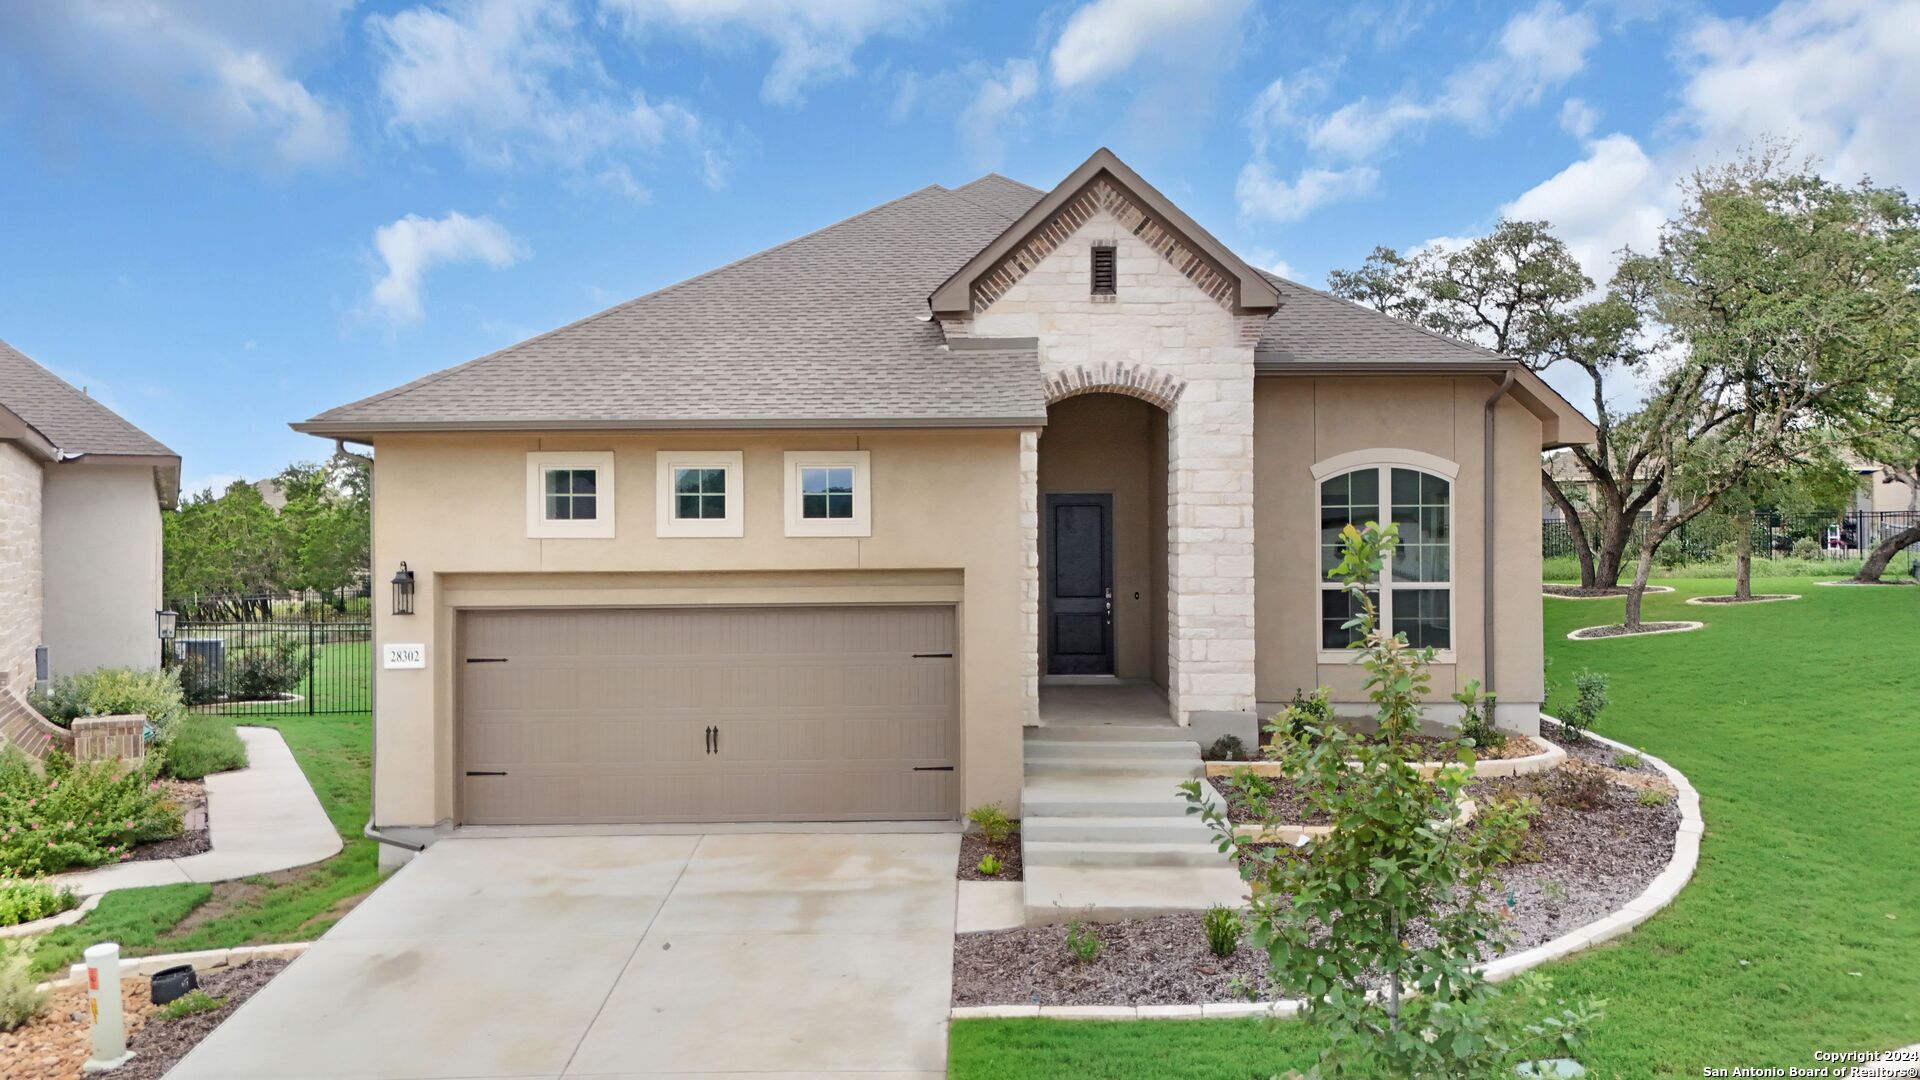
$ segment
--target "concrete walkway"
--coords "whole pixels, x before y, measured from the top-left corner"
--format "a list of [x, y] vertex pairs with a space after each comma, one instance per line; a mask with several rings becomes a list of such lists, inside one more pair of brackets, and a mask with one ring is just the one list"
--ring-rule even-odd
[[473, 1080], [583, 1077], [663, 1080], [750, 1073], [763, 1080], [859, 1074], [860, 1080], [940, 1077], [945, 1071], [958, 839], [955, 835], [752, 835], [448, 838], [413, 860], [217, 1029], [168, 1075], [174, 1080], [234, 1080], [296, 1075], [317, 1080]]
[[244, 726], [237, 729], [247, 749], [250, 763], [246, 769], [208, 775], [205, 780], [212, 851], [182, 858], [121, 863], [54, 877], [52, 883], [69, 887], [84, 897], [124, 888], [192, 882], [216, 882], [303, 866], [329, 857], [341, 850], [343, 843], [279, 732], [269, 728]]

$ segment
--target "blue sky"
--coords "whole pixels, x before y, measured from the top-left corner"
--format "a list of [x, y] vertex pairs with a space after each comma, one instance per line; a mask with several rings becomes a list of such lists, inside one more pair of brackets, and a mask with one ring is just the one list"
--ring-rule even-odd
[[189, 486], [260, 476], [330, 449], [285, 424], [589, 314], [934, 182], [953, 187], [991, 169], [1044, 188], [1106, 144], [1245, 257], [1313, 285], [1381, 244], [1408, 247], [1479, 234], [1503, 214], [1551, 220], [1596, 275], [1621, 244], [1650, 244], [1684, 173], [1768, 134], [1789, 137], [1836, 176], [1911, 185], [1920, 173], [1920, 1], [1801, 0], [1776, 5], [1633, 0], [1521, 3], [1068, 0], [1050, 5], [922, 0], [275, 0], [74, 0], [0, 7], [0, 335], [182, 452]]

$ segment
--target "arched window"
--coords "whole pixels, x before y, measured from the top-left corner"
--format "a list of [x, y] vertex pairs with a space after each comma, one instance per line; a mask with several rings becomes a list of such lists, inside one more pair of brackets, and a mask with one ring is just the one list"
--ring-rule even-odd
[[1404, 451], [1393, 453], [1388, 461], [1349, 468], [1350, 454], [1314, 470], [1320, 482], [1320, 534], [1321, 650], [1345, 650], [1353, 632], [1342, 628], [1356, 607], [1341, 584], [1324, 576], [1341, 560], [1340, 531], [1346, 526], [1389, 520], [1398, 526], [1399, 544], [1386, 563], [1375, 592], [1381, 623], [1417, 647], [1452, 649], [1451, 618], [1452, 572], [1451, 463]]

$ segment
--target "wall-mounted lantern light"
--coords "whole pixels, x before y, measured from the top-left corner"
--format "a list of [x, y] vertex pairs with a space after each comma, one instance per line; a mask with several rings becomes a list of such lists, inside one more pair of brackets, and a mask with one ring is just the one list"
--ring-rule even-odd
[[414, 611], [415, 576], [403, 560], [392, 580], [393, 615], [411, 615]]
[[164, 642], [172, 639], [176, 636], [178, 613], [172, 610], [159, 610], [155, 612], [157, 636]]

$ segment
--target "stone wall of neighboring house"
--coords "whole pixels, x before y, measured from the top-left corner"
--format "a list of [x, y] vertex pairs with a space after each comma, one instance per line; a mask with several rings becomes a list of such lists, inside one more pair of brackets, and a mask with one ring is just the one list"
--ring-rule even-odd
[[48, 468], [44, 488], [44, 575], [47, 603], [43, 630], [51, 671], [55, 676], [102, 667], [154, 668], [160, 660], [154, 613], [161, 605], [162, 522], [151, 465], [119, 466], [83, 459]]
[[43, 471], [40, 463], [12, 443], [0, 443], [0, 674], [9, 675], [18, 689], [31, 688], [34, 677], [34, 651], [42, 643], [43, 579], [42, 514]]
[[[1144, 399], [1166, 410], [1168, 554], [1166, 676], [1172, 711], [1182, 719], [1209, 712], [1248, 713], [1255, 709], [1253, 541], [1253, 352], [1264, 318], [1237, 315], [1142, 237], [1157, 235], [1151, 225], [1141, 228], [1139, 209], [1119, 189], [1107, 188], [1082, 207], [1076, 199], [1063, 212], [1081, 220], [1062, 223], [1052, 250], [1010, 284], [995, 278], [996, 297], [969, 320], [948, 322], [950, 336], [1036, 337], [1051, 401], [1089, 392], [1115, 392]], [[1091, 249], [1098, 245], [1116, 248], [1117, 289], [1111, 296], [1089, 293]], [[1039, 596], [1037, 549], [1029, 552], [1031, 597]], [[1038, 654], [1037, 608], [1027, 635]], [[1038, 449], [1043, 470], [1047, 451], [1044, 431]]]

